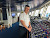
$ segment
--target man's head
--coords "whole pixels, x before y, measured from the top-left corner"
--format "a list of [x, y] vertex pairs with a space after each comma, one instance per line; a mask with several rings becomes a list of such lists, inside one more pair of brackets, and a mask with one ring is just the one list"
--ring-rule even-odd
[[25, 11], [27, 13], [28, 13], [30, 9], [29, 5], [26, 5], [25, 8], [24, 12]]

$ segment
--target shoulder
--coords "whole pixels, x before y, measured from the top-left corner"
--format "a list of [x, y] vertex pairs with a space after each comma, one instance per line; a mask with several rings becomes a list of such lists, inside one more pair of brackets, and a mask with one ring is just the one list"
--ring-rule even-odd
[[20, 13], [20, 17], [24, 15], [24, 13]]
[[24, 13], [20, 13], [20, 15], [24, 15]]

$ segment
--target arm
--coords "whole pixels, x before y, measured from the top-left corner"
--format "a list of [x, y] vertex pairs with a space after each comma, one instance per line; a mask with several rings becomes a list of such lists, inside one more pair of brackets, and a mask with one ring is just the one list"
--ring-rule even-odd
[[22, 20], [20, 20], [24, 27], [30, 32], [32, 30], [26, 26], [24, 21]]
[[28, 30], [28, 27], [26, 26], [24, 21], [22, 20], [20, 20], [23, 26]]

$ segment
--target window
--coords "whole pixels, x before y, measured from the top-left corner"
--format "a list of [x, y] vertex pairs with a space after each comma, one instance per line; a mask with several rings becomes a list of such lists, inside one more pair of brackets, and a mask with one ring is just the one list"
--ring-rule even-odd
[[20, 14], [21, 13], [17, 13], [18, 17]]
[[48, 6], [46, 13], [46, 17], [49, 17], [50, 13], [50, 6]]
[[34, 16], [38, 16], [39, 10], [37, 10], [36, 9], [35, 14]]

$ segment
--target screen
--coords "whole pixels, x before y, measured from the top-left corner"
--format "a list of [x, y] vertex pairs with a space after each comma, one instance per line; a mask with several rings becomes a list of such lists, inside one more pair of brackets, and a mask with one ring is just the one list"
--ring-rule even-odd
[[49, 17], [50, 13], [49, 13], [45, 15], [47, 16], [45, 17]]
[[14, 13], [12, 13], [13, 18], [16, 14]]

